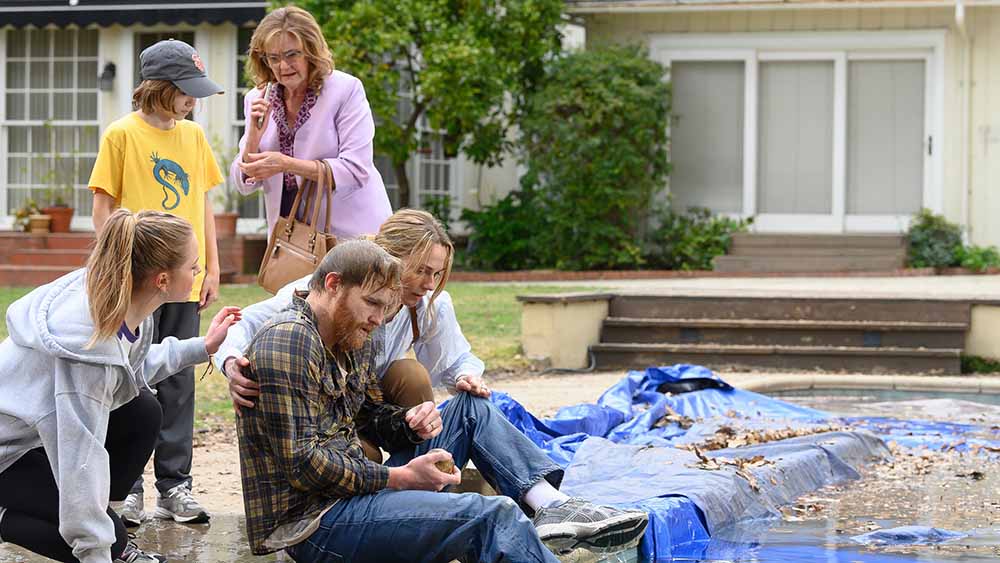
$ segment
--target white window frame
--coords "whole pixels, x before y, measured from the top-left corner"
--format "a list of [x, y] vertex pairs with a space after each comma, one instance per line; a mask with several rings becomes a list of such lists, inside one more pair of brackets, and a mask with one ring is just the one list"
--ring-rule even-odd
[[[900, 232], [908, 227], [910, 217], [901, 215], [846, 215], [847, 63], [856, 60], [923, 60], [925, 64], [925, 117], [923, 206], [937, 213], [943, 211], [943, 122], [945, 30], [917, 31], [687, 34], [653, 34], [649, 36], [650, 57], [669, 68], [672, 62], [730, 61], [743, 62], [745, 71], [744, 113], [743, 212], [732, 216], [755, 217], [754, 230], [766, 232]], [[757, 214], [758, 115], [759, 63], [774, 60], [834, 61], [834, 119], [832, 197], [831, 213], [822, 215], [796, 214]], [[928, 141], [936, 144], [931, 154], [927, 157]]]
[[[11, 120], [7, 119], [6, 96], [8, 91], [6, 81], [6, 71], [0, 71], [0, 229], [8, 230], [12, 228], [14, 219], [7, 205], [9, 175], [8, 164], [9, 148], [8, 135], [9, 127], [39, 126], [43, 125], [81, 127], [91, 126], [97, 127], [100, 134], [100, 126], [104, 121], [103, 117], [102, 90], [97, 89], [96, 114], [93, 120], [78, 120], [32, 119], [30, 113], [22, 120]], [[97, 71], [100, 72], [106, 59], [99, 29], [90, 26], [82, 27], [72, 25], [69, 29], [93, 29], [97, 31]], [[8, 65], [7, 45], [9, 32], [17, 28], [0, 29], [0, 63], [4, 69]], [[90, 215], [83, 216], [75, 212], [71, 224], [71, 229], [92, 229], [92, 220]], [[81, 57], [76, 52], [71, 58], [51, 55], [46, 59], [50, 64], [57, 60], [73, 60], [75, 68], [81, 60], [88, 60], [95, 57]], [[54, 65], [50, 67], [49, 86], [43, 89], [51, 94], [55, 91], [53, 79]], [[73, 88], [62, 88], [59, 92], [77, 94], [81, 91], [74, 82]], [[29, 27], [33, 31], [58, 31], [58, 29], [47, 27], [43, 28]], [[30, 72], [24, 77], [28, 81], [26, 91], [31, 93]], [[74, 199], [79, 189], [78, 184], [74, 190]], [[80, 156], [79, 152], [73, 155]]]
[[[239, 52], [239, 32], [247, 27], [234, 26], [234, 48], [237, 57], [230, 58], [227, 76], [226, 92], [233, 92], [231, 96], [227, 94], [230, 116], [230, 123], [226, 134], [227, 146], [233, 148], [238, 148], [240, 138], [237, 133], [239, 127], [245, 126], [245, 120], [237, 119], [233, 112], [235, 108], [235, 101], [241, 93], [245, 94], [249, 89], [240, 86], [240, 75], [243, 71], [248, 54]], [[266, 214], [263, 190], [257, 190], [256, 195], [259, 201], [260, 217], [238, 217], [237, 222], [237, 232], [241, 234], [262, 234], [267, 236], [266, 227]], [[229, 189], [230, 176], [228, 167], [222, 170], [226, 180], [221, 189]]]

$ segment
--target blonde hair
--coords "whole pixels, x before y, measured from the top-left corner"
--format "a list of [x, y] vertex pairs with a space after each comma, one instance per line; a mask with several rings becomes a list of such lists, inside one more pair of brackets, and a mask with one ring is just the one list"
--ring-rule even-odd
[[266, 55], [266, 46], [285, 32], [298, 39], [302, 45], [302, 51], [310, 66], [306, 83], [317, 93], [321, 90], [324, 79], [335, 69], [332, 55], [320, 28], [314, 17], [307, 10], [294, 6], [287, 6], [272, 11], [261, 20], [251, 37], [246, 64], [246, 71], [258, 89], [263, 89], [266, 83], [276, 81], [273, 71], [262, 58]]
[[131, 301], [133, 289], [154, 274], [179, 267], [185, 259], [185, 251], [194, 232], [189, 222], [179, 217], [158, 211], [144, 211], [134, 214], [126, 209], [118, 209], [108, 218], [88, 259], [86, 267], [86, 289], [90, 312], [96, 330], [88, 343], [88, 347], [100, 340], [114, 336], [124, 320]]
[[453, 243], [444, 228], [434, 216], [425, 211], [414, 209], [401, 209], [386, 219], [372, 240], [387, 251], [391, 255], [401, 260], [407, 260], [407, 269], [422, 267], [436, 244], [445, 247], [447, 254], [444, 271], [429, 300], [428, 315], [433, 329], [435, 318], [434, 302], [443, 290], [450, 276], [454, 253]]
[[143, 80], [133, 92], [132, 97], [132, 106], [134, 110], [140, 110], [147, 114], [165, 113], [174, 114], [174, 103], [177, 97], [182, 94], [181, 90], [171, 82], [166, 80]]

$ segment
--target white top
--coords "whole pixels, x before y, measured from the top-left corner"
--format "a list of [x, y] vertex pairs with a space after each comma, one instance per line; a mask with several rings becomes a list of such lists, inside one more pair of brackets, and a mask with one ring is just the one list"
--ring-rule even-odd
[[[416, 306], [420, 338], [413, 346], [417, 360], [428, 370], [433, 386], [444, 384], [453, 390], [461, 376], [482, 375], [485, 367], [483, 362], [471, 352], [471, 347], [460, 328], [450, 295], [443, 290], [434, 303], [435, 314], [432, 321], [427, 314], [430, 296], [426, 294]], [[215, 356], [216, 367], [224, 373], [223, 364], [228, 358], [244, 356], [252, 337], [274, 315], [289, 305], [296, 290], [308, 290], [310, 275], [285, 285], [274, 297], [242, 309], [241, 321], [231, 326], [226, 339]], [[375, 330], [372, 335], [376, 346], [376, 375], [381, 379], [392, 362], [405, 357], [413, 342], [413, 334], [409, 312], [404, 307], [397, 314]]]

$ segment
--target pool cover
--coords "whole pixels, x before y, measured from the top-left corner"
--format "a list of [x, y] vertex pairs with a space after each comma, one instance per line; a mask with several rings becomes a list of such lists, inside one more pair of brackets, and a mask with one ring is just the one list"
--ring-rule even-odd
[[[858, 469], [865, 463], [887, 458], [890, 452], [874, 431], [910, 445], [961, 449], [978, 444], [988, 452], [1000, 442], [984, 438], [961, 438], [982, 429], [965, 425], [884, 419], [839, 419], [826, 413], [731, 387], [707, 368], [682, 364], [631, 372], [602, 395], [595, 403], [562, 408], [553, 418], [539, 421], [508, 395], [494, 392], [493, 400], [510, 421], [566, 469], [563, 491], [595, 502], [644, 508], [650, 515], [650, 524], [638, 550], [641, 560], [658, 562], [679, 559], [735, 559], [751, 545], [745, 537], [759, 522], [762, 531], [780, 518], [779, 507], [793, 502], [797, 497], [825, 486], [859, 478]], [[760, 432], [812, 428], [815, 434], [703, 452], [689, 446], [734, 428]], [[661, 392], [657, 389], [684, 391], [676, 394]]]

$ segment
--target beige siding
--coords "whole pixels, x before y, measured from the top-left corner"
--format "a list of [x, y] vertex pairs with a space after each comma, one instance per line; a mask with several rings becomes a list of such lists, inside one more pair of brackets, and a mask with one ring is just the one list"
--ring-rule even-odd
[[[950, 220], [968, 225], [973, 243], [1000, 245], [1000, 185], [1000, 7], [969, 8], [966, 15], [967, 27], [972, 45], [971, 53], [966, 53], [966, 43], [954, 23], [954, 10], [949, 8], [862, 9], [824, 10], [758, 10], [738, 12], [680, 12], [622, 16], [609, 14], [586, 17], [588, 44], [634, 42], [637, 37], [666, 33], [844, 31], [948, 29], [944, 55], [944, 129], [935, 141], [935, 150], [943, 150], [943, 211]], [[964, 133], [962, 107], [967, 85], [963, 83], [964, 61], [967, 54], [971, 57], [972, 87], [970, 129]], [[968, 220], [962, 216], [963, 168], [963, 140], [968, 142], [970, 196], [968, 200]]]

